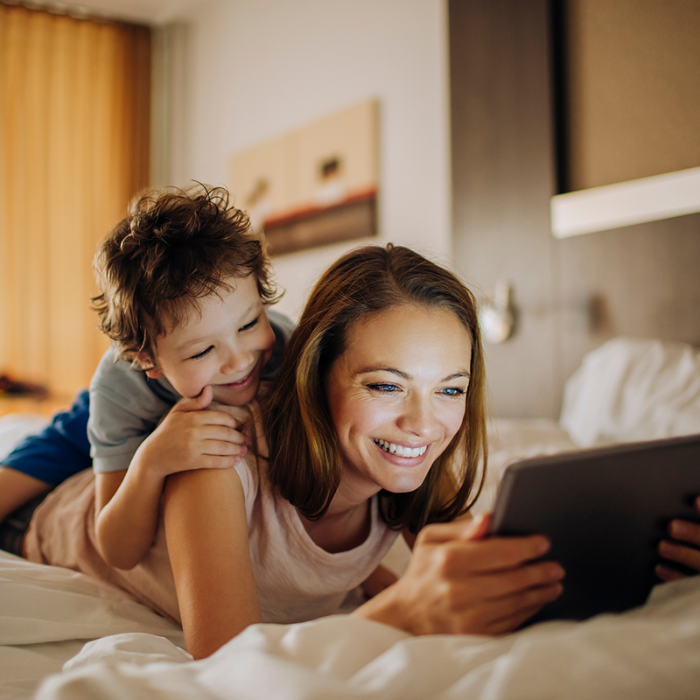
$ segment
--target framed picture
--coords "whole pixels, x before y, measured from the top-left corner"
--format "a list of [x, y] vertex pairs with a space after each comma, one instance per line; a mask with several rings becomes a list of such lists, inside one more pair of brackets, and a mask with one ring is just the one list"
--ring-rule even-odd
[[368, 100], [313, 122], [303, 127], [235, 154], [231, 160], [231, 188], [238, 207], [247, 211], [254, 229], [265, 231], [273, 256], [342, 241], [373, 236], [377, 233], [376, 219], [378, 186], [378, 103], [373, 100]]

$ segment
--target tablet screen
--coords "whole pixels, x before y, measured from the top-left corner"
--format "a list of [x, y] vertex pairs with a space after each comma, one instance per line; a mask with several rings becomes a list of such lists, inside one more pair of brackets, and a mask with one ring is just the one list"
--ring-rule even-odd
[[653, 571], [659, 560], [657, 543], [666, 536], [667, 523], [674, 517], [700, 522], [700, 517], [693, 507], [693, 500], [700, 492], [700, 435], [584, 450], [527, 460], [509, 466], [504, 473], [495, 504], [491, 534], [508, 536], [541, 533], [550, 539], [552, 547], [545, 558], [560, 562], [566, 571], [563, 594], [555, 601], [546, 605], [528, 623], [551, 619], [583, 619], [602, 612], [621, 612], [644, 603], [654, 585], [660, 582]]

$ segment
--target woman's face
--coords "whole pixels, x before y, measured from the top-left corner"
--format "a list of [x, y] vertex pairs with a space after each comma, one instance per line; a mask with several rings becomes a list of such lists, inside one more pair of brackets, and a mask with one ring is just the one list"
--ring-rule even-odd
[[365, 499], [382, 489], [397, 493], [413, 491], [421, 485], [434, 461], [445, 449], [462, 424], [465, 412], [472, 344], [468, 332], [454, 313], [448, 310], [405, 304], [361, 319], [349, 327], [345, 352], [333, 364], [327, 378], [327, 393], [331, 415], [344, 456], [345, 468], [341, 485], [347, 495]]

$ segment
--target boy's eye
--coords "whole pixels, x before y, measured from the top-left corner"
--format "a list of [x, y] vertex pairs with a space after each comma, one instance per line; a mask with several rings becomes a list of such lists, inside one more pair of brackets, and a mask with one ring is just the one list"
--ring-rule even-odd
[[376, 384], [372, 384], [368, 385], [368, 388], [377, 391], [388, 393], [392, 393], [400, 390], [399, 387], [393, 384], [385, 383], [378, 383]]
[[243, 326], [238, 330], [240, 331], [238, 332], [247, 330], [253, 327], [258, 323], [260, 317], [256, 317], [254, 320], [247, 324]]
[[197, 354], [190, 357], [189, 359], [198, 359], [203, 357], [207, 355], [213, 348], [213, 346], [209, 346], [208, 348]]
[[452, 397], [457, 397], [465, 395], [465, 390], [457, 387], [447, 387], [440, 390], [441, 394]]

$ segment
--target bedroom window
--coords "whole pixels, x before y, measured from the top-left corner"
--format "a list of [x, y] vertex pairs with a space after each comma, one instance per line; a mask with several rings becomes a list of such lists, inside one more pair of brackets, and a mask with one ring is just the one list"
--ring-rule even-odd
[[124, 214], [129, 200], [149, 182], [149, 163], [151, 32], [148, 27], [80, 18], [0, 3], [0, 371], [22, 380], [45, 384], [54, 394], [72, 394], [87, 383], [107, 345], [97, 327], [96, 315], [88, 307], [96, 290], [91, 264], [97, 244]]

